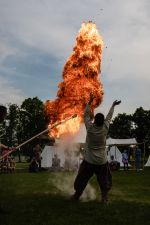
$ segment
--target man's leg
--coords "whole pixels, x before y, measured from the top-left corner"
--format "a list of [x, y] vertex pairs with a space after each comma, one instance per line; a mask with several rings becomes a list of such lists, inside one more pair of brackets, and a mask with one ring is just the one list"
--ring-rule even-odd
[[124, 172], [125, 170], [125, 163], [123, 163], [124, 165]]
[[127, 165], [127, 171], [129, 169], [128, 165], [128, 161], [126, 165]]
[[89, 163], [85, 161], [83, 161], [80, 166], [77, 176], [75, 180], [74, 185], [75, 192], [73, 196], [72, 195], [72, 199], [77, 200], [79, 199], [87, 184], [89, 180], [92, 176], [94, 172], [93, 173], [92, 165]]
[[41, 171], [41, 160], [38, 161], [39, 165], [39, 171]]
[[109, 165], [107, 162], [106, 164], [102, 165], [96, 167], [96, 171], [95, 172], [97, 177], [97, 181], [98, 181], [100, 187], [101, 193], [102, 202], [107, 202], [108, 200], [108, 191], [111, 189], [112, 185], [112, 176], [110, 170]]

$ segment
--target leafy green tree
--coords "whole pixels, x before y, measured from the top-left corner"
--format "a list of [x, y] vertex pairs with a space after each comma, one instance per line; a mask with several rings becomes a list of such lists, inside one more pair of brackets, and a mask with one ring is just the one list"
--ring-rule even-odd
[[143, 142], [147, 140], [147, 142], [150, 138], [150, 110], [144, 110], [141, 106], [139, 109], [138, 107], [133, 115], [133, 121], [135, 122], [136, 126], [135, 132], [137, 140], [139, 141], [137, 142]]
[[4, 138], [4, 142], [7, 143], [8, 146], [14, 146], [16, 144], [17, 140], [17, 132], [18, 116], [18, 112], [19, 108], [18, 105], [14, 104], [9, 104], [9, 107], [7, 117], [5, 123], [5, 129]]
[[6, 133], [6, 128], [5, 130], [6, 125], [6, 121], [4, 121], [4, 122], [0, 124], [0, 143], [7, 144]]
[[[21, 143], [35, 135], [40, 132], [47, 128], [45, 127], [47, 126], [44, 114], [44, 105], [42, 101], [37, 98], [39, 97], [35, 97], [33, 98], [29, 98], [24, 100], [21, 106], [20, 111], [20, 120], [18, 136], [19, 142]], [[24, 153], [29, 155], [32, 156], [32, 153], [33, 145], [38, 141], [36, 140], [33, 141], [23, 147]]]
[[113, 138], [129, 138], [133, 137], [134, 133], [133, 130], [134, 132], [132, 117], [131, 115], [128, 115], [124, 113], [122, 114], [118, 114], [118, 116], [114, 118], [114, 119], [110, 125], [109, 136]]

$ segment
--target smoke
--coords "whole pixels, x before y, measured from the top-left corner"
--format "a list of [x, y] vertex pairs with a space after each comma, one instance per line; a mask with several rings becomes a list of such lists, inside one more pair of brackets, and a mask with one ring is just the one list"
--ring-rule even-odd
[[76, 171], [79, 167], [81, 161], [83, 157], [81, 153], [81, 144], [83, 145], [85, 142], [86, 137], [86, 133], [85, 126], [82, 124], [80, 128], [79, 132], [74, 135], [72, 134], [64, 135], [59, 139], [55, 139], [55, 153], [60, 159], [61, 163], [61, 167], [65, 168], [64, 169], [64, 170], [71, 171]]
[[80, 161], [80, 144], [74, 141], [73, 137], [72, 135], [68, 135], [58, 140], [56, 140], [56, 142], [55, 147], [56, 145], [55, 151], [57, 155], [60, 159], [61, 163], [61, 168], [62, 166], [65, 171], [76, 171], [78, 169]]
[[[73, 173], [74, 174], [68, 173], [55, 173], [55, 175], [52, 179], [51, 177], [48, 182], [52, 182], [54, 185], [57, 191], [58, 191], [68, 198], [74, 193], [74, 181], [77, 174]], [[85, 189], [81, 197], [81, 200], [84, 201], [92, 200], [96, 199], [96, 192], [93, 186], [89, 183], [88, 184]]]
[[88, 184], [86, 187], [86, 189], [85, 189], [81, 198], [82, 199], [85, 201], [90, 200], [95, 200], [96, 198], [96, 191], [93, 186], [89, 183]]
[[[69, 135], [63, 136], [63, 138], [56, 140], [56, 143], [55, 152], [60, 159], [61, 165], [61, 166], [66, 172], [55, 173], [53, 178], [48, 181], [53, 183], [58, 191], [64, 195], [68, 197], [74, 193], [74, 181], [81, 162], [82, 160], [82, 156], [80, 150], [80, 144], [78, 143], [84, 143], [85, 141], [85, 136], [86, 132], [85, 131], [85, 127], [82, 125], [79, 132], [75, 135]], [[96, 196], [95, 190], [89, 182], [81, 197], [82, 200], [85, 201], [89, 200], [93, 200], [97, 197]]]

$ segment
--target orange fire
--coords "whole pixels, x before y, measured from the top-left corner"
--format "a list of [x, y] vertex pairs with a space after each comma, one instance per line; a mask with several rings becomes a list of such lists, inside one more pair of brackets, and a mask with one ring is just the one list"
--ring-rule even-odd
[[93, 114], [94, 109], [102, 102], [103, 96], [103, 87], [99, 79], [100, 70], [102, 55], [103, 41], [96, 28], [96, 24], [90, 22], [86, 23], [83, 23], [76, 39], [76, 45], [73, 50], [73, 52], [65, 64], [62, 76], [64, 81], [59, 84], [59, 89], [57, 93], [57, 98], [53, 101], [47, 100], [45, 104], [45, 110], [46, 116], [50, 125], [51, 125], [71, 116], [75, 114], [79, 115], [77, 117], [63, 124], [52, 130], [50, 135], [55, 137], [59, 137], [64, 134], [71, 133], [75, 133], [78, 131], [83, 120], [83, 112], [86, 105], [89, 100], [89, 95], [91, 92], [94, 94], [95, 98], [91, 107], [91, 117]]

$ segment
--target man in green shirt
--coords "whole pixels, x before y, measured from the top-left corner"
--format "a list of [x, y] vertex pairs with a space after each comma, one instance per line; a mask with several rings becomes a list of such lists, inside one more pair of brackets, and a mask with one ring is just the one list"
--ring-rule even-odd
[[97, 113], [94, 118], [94, 123], [92, 123], [92, 121], [90, 117], [90, 107], [92, 102], [93, 102], [94, 97], [91, 93], [90, 96], [90, 100], [86, 107], [84, 111], [84, 120], [87, 132], [86, 140], [86, 144], [83, 162], [81, 164], [76, 178], [74, 184], [75, 193], [71, 197], [72, 200], [79, 200], [79, 199], [87, 184], [90, 178], [95, 174], [96, 174], [97, 180], [99, 184], [101, 192], [102, 200], [103, 203], [107, 202], [108, 198], [108, 192], [111, 188], [112, 184], [112, 178], [107, 160], [106, 145], [106, 139], [109, 128], [110, 122], [113, 115], [114, 110], [115, 106], [120, 104], [122, 102], [120, 101], [114, 101], [109, 111], [108, 115], [104, 119], [104, 115], [100, 113]]

